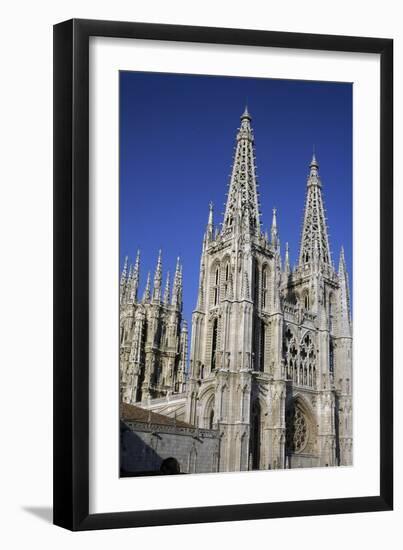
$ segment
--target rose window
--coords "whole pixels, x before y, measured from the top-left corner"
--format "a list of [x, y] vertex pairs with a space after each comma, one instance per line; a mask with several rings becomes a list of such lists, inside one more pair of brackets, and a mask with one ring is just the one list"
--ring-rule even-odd
[[302, 452], [306, 445], [308, 440], [308, 425], [304, 413], [297, 407], [289, 410], [287, 414], [286, 423], [287, 427], [286, 436], [286, 441], [288, 450], [297, 453]]

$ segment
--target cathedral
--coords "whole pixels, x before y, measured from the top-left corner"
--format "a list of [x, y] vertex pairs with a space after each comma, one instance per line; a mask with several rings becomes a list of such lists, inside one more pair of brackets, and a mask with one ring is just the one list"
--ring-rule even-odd
[[120, 376], [121, 402], [126, 406], [140, 407], [160, 416], [185, 423], [182, 430], [199, 429], [217, 440], [217, 450], [209, 470], [203, 457], [198, 468], [197, 448], [192, 446], [193, 455], [178, 466], [184, 472], [261, 470], [309, 467], [343, 466], [352, 465], [352, 324], [349, 299], [349, 284], [343, 248], [336, 271], [331, 256], [318, 162], [314, 154], [309, 165], [298, 264], [291, 269], [287, 244], [282, 259], [276, 209], [273, 209], [270, 236], [261, 229], [258, 186], [255, 165], [254, 135], [247, 107], [241, 117], [224, 217], [219, 226], [214, 227], [213, 204], [209, 204], [208, 221], [203, 239], [196, 302], [192, 317], [189, 361], [188, 356], [188, 329], [182, 314], [182, 266], [178, 259], [171, 292], [168, 273], [163, 292], [161, 251], [158, 257], [152, 288], [149, 274], [142, 299], [138, 298], [140, 258], [130, 268], [126, 260], [120, 283]]

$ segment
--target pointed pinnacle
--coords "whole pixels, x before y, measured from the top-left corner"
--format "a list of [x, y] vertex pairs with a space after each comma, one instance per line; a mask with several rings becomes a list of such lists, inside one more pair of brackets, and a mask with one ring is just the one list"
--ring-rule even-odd
[[285, 260], [285, 271], [288, 272], [290, 271], [289, 251], [289, 245], [287, 241], [286, 243]]
[[135, 265], [135, 269], [137, 269], [138, 270], [140, 262], [140, 249], [137, 250]]
[[170, 293], [170, 274], [168, 270], [167, 274], [166, 283], [164, 293], [164, 303], [167, 304], [169, 303]]
[[157, 263], [157, 267], [160, 266], [161, 266], [162, 260], [162, 251], [160, 248], [159, 251]]
[[143, 300], [144, 302], [149, 301], [150, 297], [151, 281], [151, 274], [149, 270], [147, 277], [147, 279], [146, 286], [144, 291]]
[[125, 258], [124, 263], [122, 274], [122, 277], [124, 273], [125, 277], [127, 275], [128, 263], [128, 257], [126, 254]]
[[241, 116], [241, 120], [245, 118], [249, 119], [250, 121], [251, 119], [251, 117], [249, 113], [247, 105], [245, 105], [245, 108], [243, 114]]
[[180, 258], [178, 255], [177, 260], [175, 272], [175, 276], [178, 272], [179, 274], [180, 264]]
[[346, 271], [345, 265], [345, 261], [344, 248], [345, 247], [341, 246], [339, 262], [339, 270], [338, 268], [339, 274], [340, 274], [345, 271]]
[[312, 168], [313, 166], [318, 167], [318, 163], [316, 157], [315, 150], [315, 146], [313, 146], [313, 150], [312, 157], [310, 165]]
[[277, 213], [277, 209], [274, 207], [272, 210], [273, 215], [272, 220], [272, 229], [275, 228], [277, 228], [277, 219], [276, 215]]
[[211, 200], [209, 203], [209, 212], [208, 221], [208, 225], [212, 227], [213, 225], [213, 203]]

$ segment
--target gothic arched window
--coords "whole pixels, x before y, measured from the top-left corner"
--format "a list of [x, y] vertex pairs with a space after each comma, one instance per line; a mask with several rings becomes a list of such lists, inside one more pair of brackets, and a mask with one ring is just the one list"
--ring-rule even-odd
[[329, 330], [332, 331], [333, 327], [334, 307], [334, 295], [332, 292], [329, 296]]
[[223, 290], [223, 298], [225, 299], [227, 296], [228, 286], [229, 282], [230, 268], [230, 264], [228, 260], [225, 265], [223, 276], [224, 281]]
[[259, 298], [259, 288], [260, 284], [259, 277], [259, 266], [257, 261], [255, 259], [254, 266], [254, 301], [256, 306], [258, 306]]
[[267, 306], [267, 302], [268, 290], [267, 292], [268, 284], [268, 269], [266, 264], [263, 268], [262, 273], [262, 308], [266, 308]]
[[262, 320], [261, 322], [260, 341], [260, 372], [264, 372], [265, 351], [266, 337], [266, 328], [265, 324]]
[[217, 267], [216, 270], [215, 274], [214, 289], [214, 305], [217, 305], [219, 300], [219, 267]]
[[214, 306], [218, 305], [218, 304], [220, 300], [220, 265], [216, 264], [211, 273], [212, 284], [211, 287], [211, 295], [212, 305]]
[[212, 338], [211, 359], [211, 370], [214, 370], [216, 367], [216, 353], [217, 349], [218, 329], [218, 320], [216, 317], [213, 322], [212, 333]]
[[287, 379], [292, 380], [297, 384], [298, 378], [298, 365], [299, 361], [298, 352], [298, 348], [296, 340], [288, 325], [284, 335], [283, 348], [284, 357], [286, 365], [286, 373]]
[[213, 408], [210, 412], [209, 419], [209, 429], [213, 429], [214, 419], [214, 410]]
[[334, 345], [332, 340], [331, 338], [329, 345], [329, 370], [332, 375], [334, 374]]
[[309, 291], [307, 290], [305, 290], [303, 294], [303, 305], [305, 310], [309, 310], [310, 308], [310, 300]]

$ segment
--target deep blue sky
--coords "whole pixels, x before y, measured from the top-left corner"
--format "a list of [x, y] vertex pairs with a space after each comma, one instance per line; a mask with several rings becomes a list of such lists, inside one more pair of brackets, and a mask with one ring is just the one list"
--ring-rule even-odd
[[247, 101], [254, 130], [263, 227], [270, 229], [272, 208], [276, 206], [280, 238], [284, 256], [285, 242], [289, 242], [292, 265], [297, 261], [309, 163], [314, 145], [319, 164], [329, 229], [331, 251], [337, 269], [340, 247], [344, 245], [351, 286], [352, 276], [352, 84], [246, 78], [127, 72], [120, 72], [120, 256], [121, 268], [126, 253], [134, 260], [137, 248], [141, 249], [141, 297], [148, 269], [154, 272], [159, 248], [163, 251], [164, 283], [167, 268], [173, 274], [177, 255], [181, 256], [184, 273], [184, 316], [189, 322], [196, 302], [201, 247], [208, 214], [208, 204], [211, 199], [215, 206], [215, 222], [221, 222], [239, 118]]

